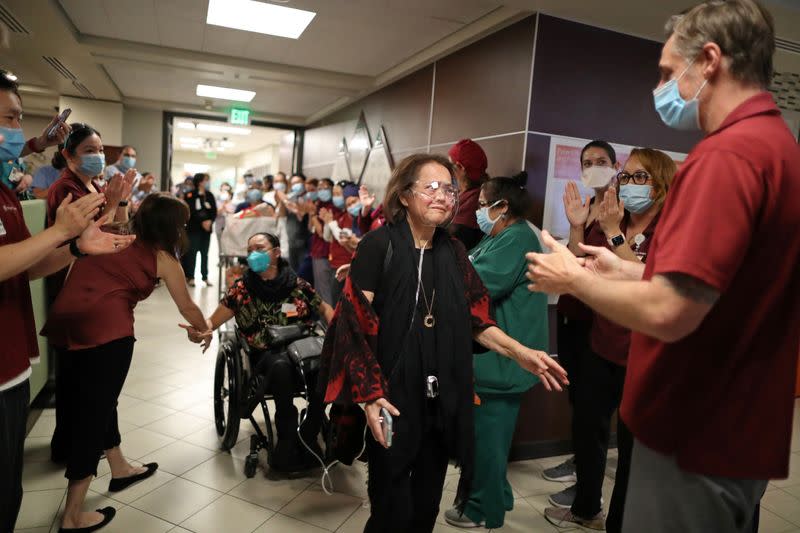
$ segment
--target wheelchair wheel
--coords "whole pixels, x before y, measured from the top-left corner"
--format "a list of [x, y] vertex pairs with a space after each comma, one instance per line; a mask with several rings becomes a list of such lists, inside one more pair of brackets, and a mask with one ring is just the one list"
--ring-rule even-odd
[[221, 448], [226, 451], [230, 450], [236, 443], [240, 425], [240, 409], [242, 381], [242, 374], [236, 350], [230, 345], [226, 343], [219, 351], [216, 362], [214, 384], [214, 409], [216, 430], [221, 440]]
[[252, 478], [255, 476], [258, 465], [258, 454], [251, 454], [246, 457], [244, 471], [246, 478]]

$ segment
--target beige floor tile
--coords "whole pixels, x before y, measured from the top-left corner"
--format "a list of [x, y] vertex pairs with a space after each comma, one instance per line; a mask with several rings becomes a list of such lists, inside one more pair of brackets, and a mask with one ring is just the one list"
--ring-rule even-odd
[[272, 480], [265, 477], [260, 471], [254, 478], [246, 479], [230, 491], [229, 494], [270, 510], [279, 511], [303, 492], [310, 487], [313, 481], [307, 478], [291, 480]]
[[25, 492], [32, 491], [56, 489], [65, 489], [69, 481], [64, 477], [65, 471], [65, 467], [47, 461], [25, 464], [23, 470], [23, 489]]
[[800, 453], [793, 453], [790, 458], [790, 468], [788, 478], [781, 480], [773, 480], [771, 483], [780, 488], [790, 487], [800, 485]]
[[244, 474], [244, 461], [235, 458], [228, 454], [221, 453], [183, 474], [182, 477], [189, 480], [219, 491], [227, 493], [242, 483], [246, 478]]
[[209, 402], [208, 404], [202, 403], [197, 404], [183, 411], [187, 413], [198, 417], [203, 418], [213, 423], [215, 418], [214, 419], [213, 403]]
[[191, 373], [183, 371], [175, 371], [175, 372], [161, 376], [152, 378], [157, 382], [166, 384], [175, 387], [181, 387], [181, 388], [192, 385], [196, 380], [196, 376]]
[[326, 533], [330, 530], [323, 529], [318, 527], [281, 514], [276, 514], [252, 533], [285, 533], [289, 532], [294, 533]]
[[131, 397], [124, 394], [120, 394], [118, 398], [117, 410], [132, 407], [143, 402], [143, 400], [138, 398]]
[[800, 530], [797, 526], [776, 515], [770, 511], [762, 507], [760, 514], [759, 527], [759, 533], [794, 533]]
[[[525, 497], [540, 494], [551, 494], [563, 490], [568, 485], [560, 483], [551, 482], [543, 479], [542, 474], [543, 465], [536, 461], [512, 462], [508, 468], [508, 481], [520, 496]], [[554, 461], [553, 467], [563, 461], [563, 457], [559, 460]]]
[[491, 530], [506, 533], [519, 533], [535, 531], [538, 532], [553, 532], [558, 530], [546, 521], [543, 515], [538, 511], [525, 499], [515, 499], [514, 508], [511, 512], [506, 513], [503, 527]]
[[337, 493], [330, 496], [324, 494], [318, 486], [312, 486], [301, 494], [280, 511], [286, 515], [323, 528], [334, 530], [343, 524], [349, 517], [362, 503], [360, 499]]
[[143, 402], [128, 408], [119, 410], [118, 411], [119, 420], [131, 423], [141, 427], [147, 425], [164, 418], [176, 412], [176, 410], [147, 402]]
[[224, 531], [228, 533], [250, 533], [271, 518], [274, 513], [264, 508], [228, 495], [224, 495], [202, 510], [187, 520], [180, 525], [196, 533], [216, 533]]
[[176, 441], [156, 451], [141, 458], [142, 463], [146, 464], [152, 462], [159, 463], [159, 469], [177, 476], [181, 475], [211, 458], [219, 452], [217, 452], [182, 441]]
[[208, 421], [182, 412], [179, 412], [147, 425], [143, 428], [178, 439], [182, 439], [208, 425]]
[[165, 533], [171, 530], [175, 527], [173, 524], [131, 507], [125, 507], [118, 510], [114, 519], [109, 525], [102, 529], [103, 533]]
[[370, 515], [370, 509], [368, 504], [362, 504], [339, 528], [335, 530], [338, 533], [362, 533]]
[[118, 420], [118, 427], [121, 436], [123, 436], [139, 428], [140, 427], [129, 422]]
[[205, 422], [202, 428], [182, 438], [183, 441], [215, 451], [221, 451], [220, 446], [221, 442], [220, 438], [217, 434], [215, 425], [206, 421]]
[[213, 401], [210, 395], [213, 389], [209, 388], [209, 390], [205, 393], [180, 389], [156, 398], [150, 400], [152, 403], [180, 411], [190, 408], [199, 404], [213, 405]]
[[212, 502], [221, 497], [222, 493], [180, 478], [176, 478], [132, 503], [133, 507], [174, 524], [179, 524], [193, 515], [205, 508]]
[[41, 527], [39, 528], [20, 529], [16, 529], [15, 528], [14, 533], [49, 533], [50, 529], [49, 527]]
[[54, 490], [50, 490], [31, 492], [24, 494], [21, 508], [16, 525], [19, 529], [45, 527], [49, 528], [52, 524], [58, 512], [61, 503], [66, 493], [66, 489], [58, 489]]
[[176, 441], [176, 439], [156, 432], [141, 428], [125, 433], [121, 446], [124, 456], [137, 459], [153, 452], [167, 445]]
[[33, 437], [51, 437], [55, 428], [55, 416], [40, 416], [27, 436], [28, 438]]
[[121, 491], [113, 493], [108, 492], [109, 483], [111, 479], [111, 473], [95, 479], [90, 486], [91, 490], [104, 495], [114, 500], [125, 504], [129, 504], [169, 482], [173, 480], [176, 476], [158, 469], [152, 476]]
[[782, 490], [766, 492], [761, 501], [761, 506], [778, 516], [796, 525], [800, 526], [800, 499]]
[[169, 533], [194, 533], [186, 529], [180, 527], [176, 527], [170, 530], [169, 529]]
[[32, 463], [43, 462], [50, 462], [50, 445], [51, 437], [29, 437], [25, 439], [24, 448], [24, 465], [28, 465]]
[[[367, 469], [365, 464], [356, 461], [352, 466], [338, 465], [329, 470], [333, 491], [355, 497], [363, 500], [368, 498], [367, 489]], [[321, 482], [322, 468], [314, 470], [314, 475], [316, 479], [315, 484], [319, 485]]]
[[123, 393], [127, 396], [141, 400], [148, 401], [177, 390], [173, 386], [154, 381], [148, 377], [129, 381], [123, 388]]

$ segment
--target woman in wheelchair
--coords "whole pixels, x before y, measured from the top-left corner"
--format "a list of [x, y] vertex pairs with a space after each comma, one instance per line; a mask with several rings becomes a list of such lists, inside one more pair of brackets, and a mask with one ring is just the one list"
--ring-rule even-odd
[[[296, 369], [284, 350], [271, 350], [268, 326], [283, 326], [299, 324], [313, 325], [320, 317], [328, 321], [333, 317], [333, 308], [322, 301], [308, 282], [296, 275], [286, 260], [281, 257], [280, 243], [277, 237], [268, 233], [257, 233], [248, 240], [248, 270], [243, 277], [235, 281], [207, 322], [211, 332], [233, 317], [249, 348], [251, 364], [255, 374], [263, 376], [260, 389], [256, 393], [256, 402], [267, 392], [273, 395], [276, 408], [275, 419], [277, 442], [271, 464], [278, 471], [293, 472], [307, 469], [316, 464], [316, 460], [298, 440], [298, 412], [293, 402], [296, 389]], [[317, 439], [323, 416], [323, 405], [321, 399], [311, 395], [306, 417], [301, 429], [303, 441], [320, 455]], [[307, 384], [311, 392], [316, 389], [316, 382]]]

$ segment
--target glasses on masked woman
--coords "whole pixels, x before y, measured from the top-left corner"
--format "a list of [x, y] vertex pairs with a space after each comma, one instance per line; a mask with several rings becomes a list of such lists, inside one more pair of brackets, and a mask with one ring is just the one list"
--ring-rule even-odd
[[650, 174], [645, 171], [641, 170], [630, 174], [624, 171], [619, 172], [616, 176], [616, 179], [619, 185], [626, 185], [630, 183], [638, 185], [645, 185], [650, 178]]

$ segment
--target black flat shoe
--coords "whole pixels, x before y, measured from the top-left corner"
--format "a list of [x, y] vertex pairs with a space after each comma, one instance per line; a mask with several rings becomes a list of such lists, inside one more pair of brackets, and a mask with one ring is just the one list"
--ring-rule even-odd
[[101, 513], [105, 518], [99, 523], [93, 526], [82, 528], [60, 528], [58, 533], [90, 533], [98, 530], [109, 524], [114, 518], [116, 513], [116, 509], [112, 507], [107, 507], [103, 509], [97, 509], [97, 512]]
[[147, 470], [140, 474], [117, 479], [111, 479], [108, 491], [111, 492], [118, 492], [123, 490], [138, 482], [150, 477], [155, 473], [158, 468], [158, 463], [151, 463], [143, 465]]

